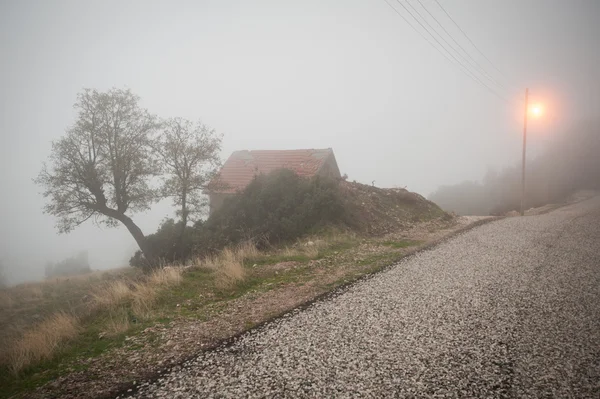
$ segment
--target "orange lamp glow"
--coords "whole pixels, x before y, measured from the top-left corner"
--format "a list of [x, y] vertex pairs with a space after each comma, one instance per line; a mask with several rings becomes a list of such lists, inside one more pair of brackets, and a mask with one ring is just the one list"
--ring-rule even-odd
[[539, 104], [533, 104], [530, 108], [530, 113], [535, 117], [540, 117], [543, 113], [543, 107]]

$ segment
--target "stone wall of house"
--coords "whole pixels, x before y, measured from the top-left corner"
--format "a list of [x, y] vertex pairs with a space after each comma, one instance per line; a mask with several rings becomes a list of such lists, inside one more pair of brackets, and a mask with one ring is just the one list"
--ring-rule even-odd
[[317, 174], [321, 176], [335, 179], [337, 178], [341, 178], [341, 174], [335, 158], [332, 153], [327, 159], [319, 170]]

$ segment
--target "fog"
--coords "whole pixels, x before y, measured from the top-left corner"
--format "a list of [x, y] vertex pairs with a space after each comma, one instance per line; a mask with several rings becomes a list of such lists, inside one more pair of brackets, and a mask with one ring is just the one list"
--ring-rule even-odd
[[482, 181], [465, 181], [452, 185], [442, 185], [428, 198], [447, 211], [451, 211], [463, 215], [493, 215], [502, 216], [521, 211], [521, 201], [523, 200], [523, 211], [551, 204], [559, 204], [587, 197], [600, 187], [600, 119], [594, 119], [577, 124], [570, 129], [556, 134], [540, 155], [526, 162], [525, 192], [523, 197], [522, 164], [504, 168], [500, 170], [488, 169]]
[[[73, 105], [81, 89], [129, 88], [141, 98], [141, 105], [161, 117], [182, 117], [203, 122], [224, 135], [222, 159], [237, 149], [333, 148], [341, 170], [352, 180], [384, 187], [400, 186], [427, 196], [441, 186], [468, 180], [481, 180], [489, 168], [502, 169], [520, 161], [524, 88], [530, 87], [532, 100], [546, 104], [544, 116], [529, 125], [528, 157], [540, 156], [559, 134], [593, 117], [600, 105], [599, 1], [591, 0], [439, 1], [493, 64], [486, 62], [432, 0], [421, 1], [502, 86], [493, 88], [508, 101], [501, 100], [435, 51], [384, 0], [304, 1], [125, 1], [1, 1], [0, 6], [0, 131], [1, 137], [0, 258], [12, 283], [43, 278], [46, 261], [59, 261], [87, 249], [93, 270], [124, 266], [137, 246], [125, 228], [100, 228], [89, 221], [68, 235], [57, 235], [54, 217], [42, 213], [44, 200], [33, 180], [49, 154], [52, 140], [58, 139], [75, 120]], [[133, 218], [146, 234], [154, 232], [163, 218], [174, 214], [168, 200]], [[410, 18], [397, 2], [392, 2], [401, 13]]]

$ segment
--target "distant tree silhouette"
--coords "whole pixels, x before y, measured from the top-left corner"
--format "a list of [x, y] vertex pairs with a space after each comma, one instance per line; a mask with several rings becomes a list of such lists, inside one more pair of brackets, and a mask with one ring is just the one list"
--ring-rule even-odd
[[65, 276], [70, 276], [88, 273], [91, 271], [88, 259], [88, 251], [83, 251], [74, 256], [68, 258], [56, 263], [49, 262], [46, 264], [45, 271], [46, 278]]

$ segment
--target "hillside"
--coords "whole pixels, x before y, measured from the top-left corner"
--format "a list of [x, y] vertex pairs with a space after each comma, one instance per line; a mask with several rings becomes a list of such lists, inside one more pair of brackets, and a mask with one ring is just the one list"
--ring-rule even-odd
[[206, 257], [194, 258], [179, 267], [168, 267], [150, 275], [133, 268], [113, 273], [99, 273], [18, 286], [0, 290], [0, 333], [3, 343], [0, 348], [0, 397], [44, 398], [49, 397], [80, 398], [112, 397], [135, 387], [133, 381], [151, 377], [218, 343], [385, 267], [407, 255], [468, 225], [472, 221], [453, 217], [419, 195], [402, 189], [386, 189], [343, 181], [337, 186], [341, 199], [345, 223], [324, 226], [294, 241], [283, 242], [260, 250], [251, 243], [245, 242]]
[[446, 213], [434, 203], [417, 194], [402, 188], [380, 188], [359, 183], [343, 181], [340, 185], [340, 189], [346, 210], [351, 217], [349, 223], [357, 232], [369, 235], [378, 236], [392, 232], [407, 229], [418, 223], [438, 218], [451, 219], [451, 216]]

